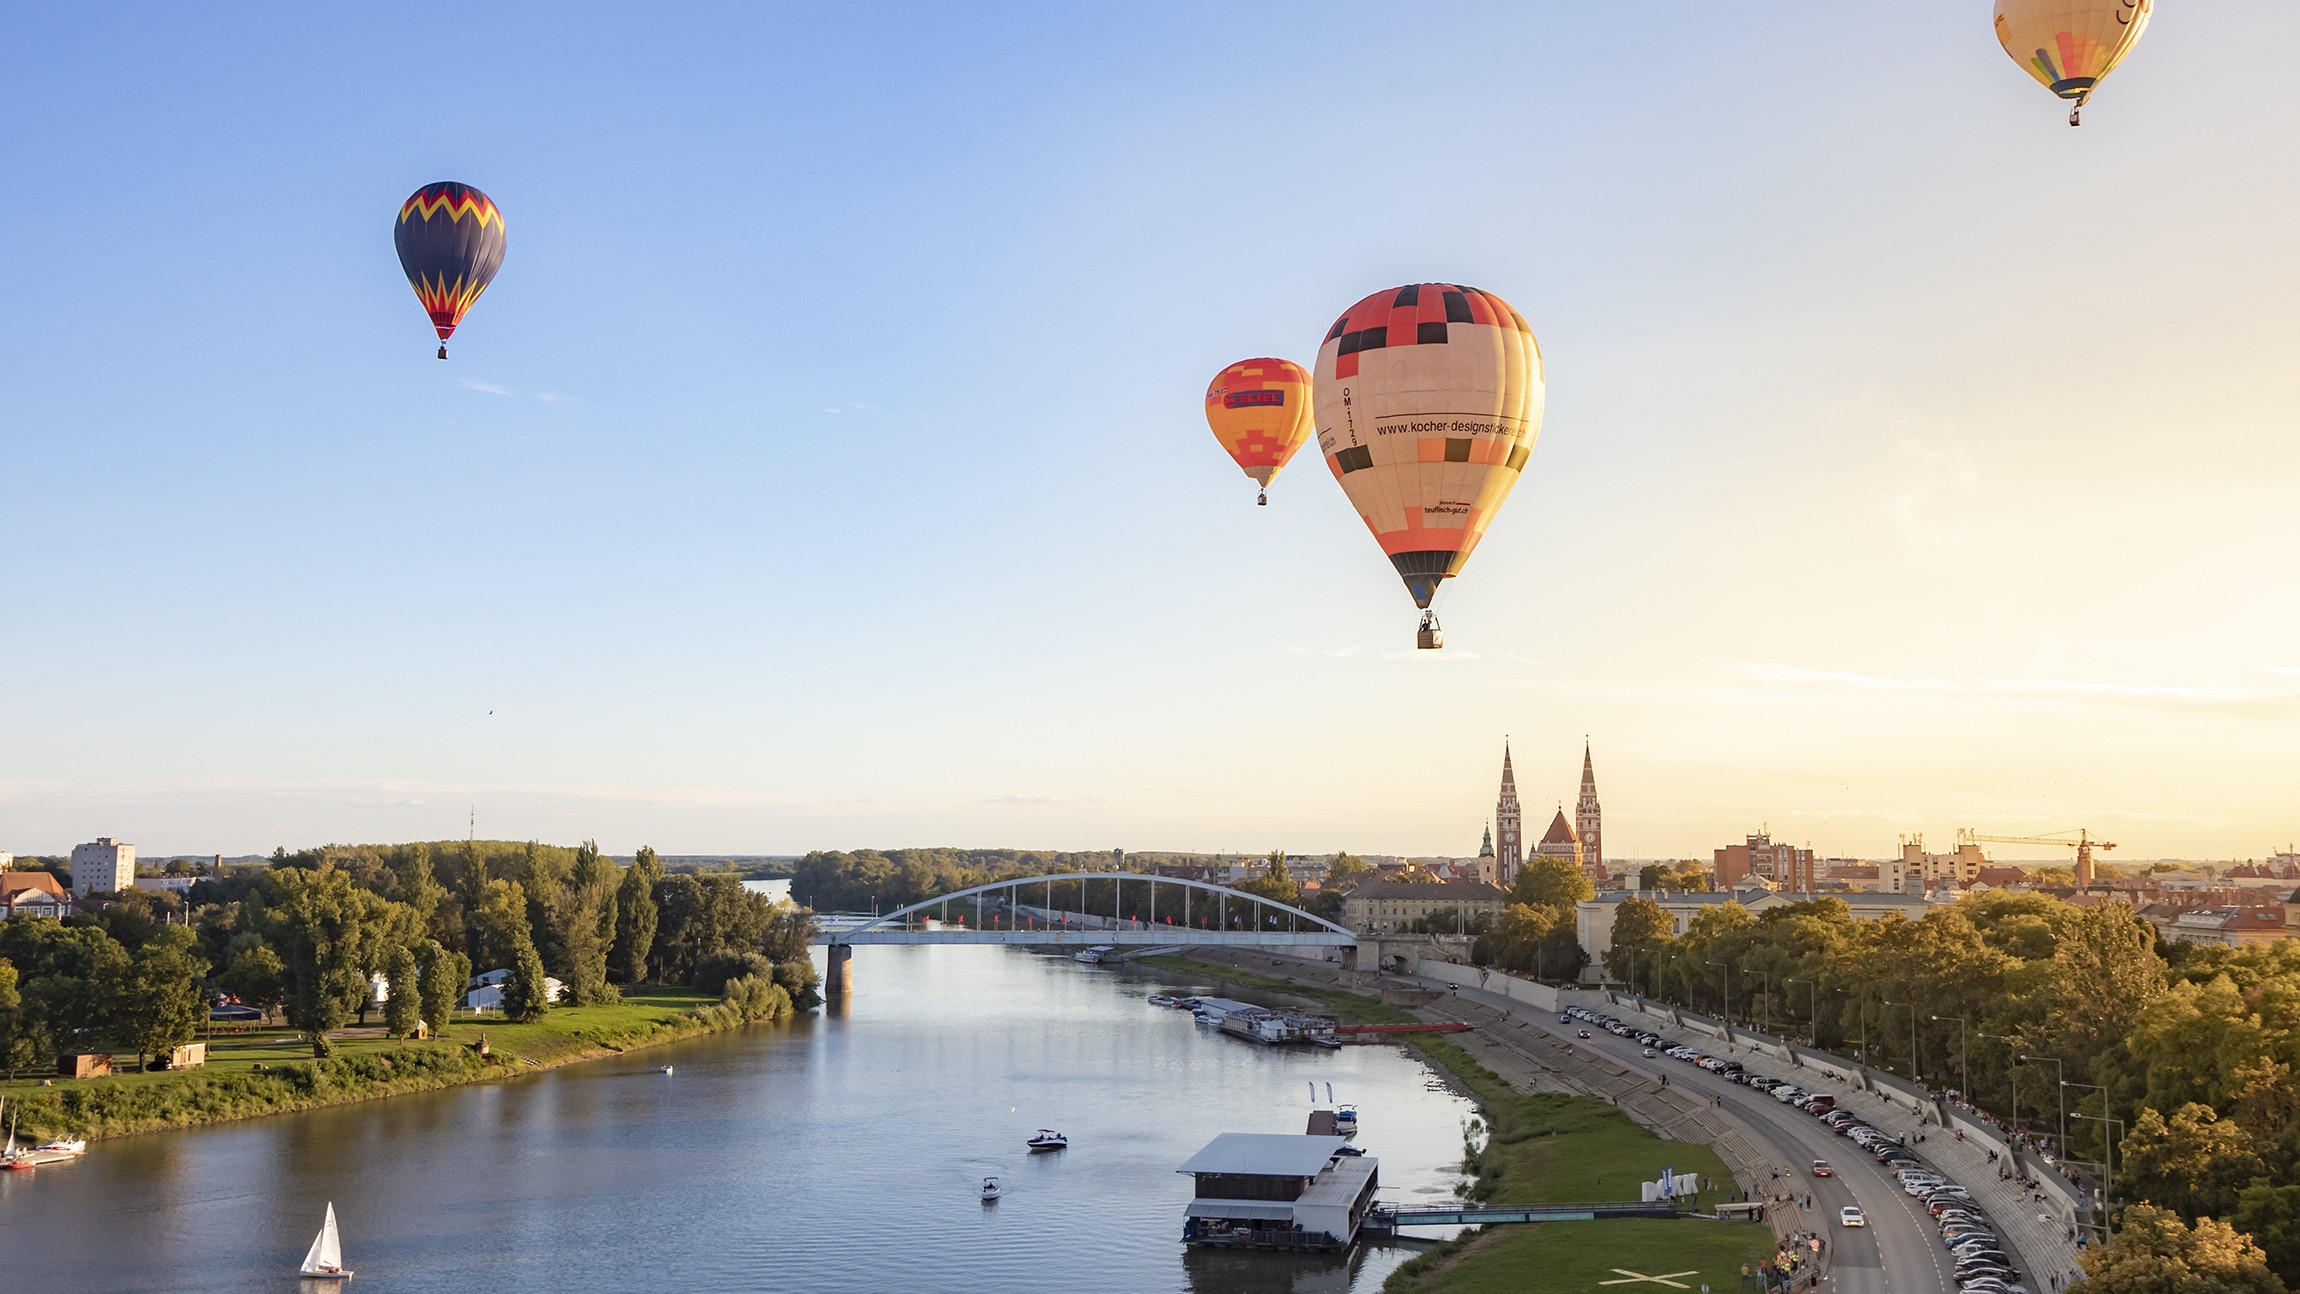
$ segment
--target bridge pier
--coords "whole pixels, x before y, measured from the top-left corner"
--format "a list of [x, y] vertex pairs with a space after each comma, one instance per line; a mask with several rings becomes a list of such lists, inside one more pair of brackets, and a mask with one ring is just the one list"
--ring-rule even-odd
[[849, 965], [853, 955], [852, 945], [835, 942], [827, 947], [827, 971], [824, 994], [829, 997], [842, 997], [851, 994], [851, 974]]

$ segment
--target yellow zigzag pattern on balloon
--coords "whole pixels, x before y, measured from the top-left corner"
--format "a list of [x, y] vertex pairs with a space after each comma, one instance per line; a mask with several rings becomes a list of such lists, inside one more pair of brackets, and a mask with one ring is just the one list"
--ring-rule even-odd
[[467, 284], [459, 274], [451, 285], [444, 276], [435, 282], [428, 276], [420, 277], [415, 289], [420, 303], [428, 311], [451, 311], [459, 318], [485, 289], [485, 284]]
[[503, 216], [492, 201], [474, 193], [467, 193], [460, 198], [442, 193], [428, 203], [420, 193], [411, 197], [403, 206], [400, 221], [404, 223], [412, 215], [420, 215], [424, 220], [444, 211], [451, 221], [458, 221], [467, 215], [475, 215], [482, 229], [491, 222], [503, 227]]

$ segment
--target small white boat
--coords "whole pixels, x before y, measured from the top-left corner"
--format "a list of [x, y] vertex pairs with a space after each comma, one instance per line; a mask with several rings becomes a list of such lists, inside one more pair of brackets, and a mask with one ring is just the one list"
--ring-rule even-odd
[[1354, 1104], [1344, 1104], [1338, 1106], [1335, 1112], [1335, 1126], [1338, 1134], [1346, 1137], [1356, 1135], [1359, 1130], [1359, 1122], [1357, 1110]]
[[666, 1064], [659, 1067], [658, 1072], [667, 1076], [674, 1074], [674, 1065]]
[[1042, 1128], [1032, 1137], [1027, 1140], [1026, 1144], [1033, 1153], [1062, 1150], [1067, 1148], [1068, 1142], [1066, 1135], [1056, 1131]]
[[56, 1139], [33, 1148], [35, 1152], [48, 1152], [75, 1155], [85, 1154], [88, 1144], [82, 1139]]
[[1093, 946], [1073, 954], [1073, 961], [1086, 964], [1098, 964], [1106, 960], [1113, 960], [1117, 949], [1113, 946]]
[[355, 1274], [344, 1266], [339, 1232], [331, 1201], [326, 1207], [323, 1224], [299, 1270], [303, 1277], [326, 1280], [347, 1279]]
[[979, 1195], [983, 1203], [994, 1203], [1002, 1196], [1002, 1190], [998, 1177], [984, 1177]]
[[1177, 1005], [1178, 999], [1167, 995], [1153, 994], [1148, 996], [1146, 1000], [1149, 1005], [1160, 1007], [1173, 1007]]

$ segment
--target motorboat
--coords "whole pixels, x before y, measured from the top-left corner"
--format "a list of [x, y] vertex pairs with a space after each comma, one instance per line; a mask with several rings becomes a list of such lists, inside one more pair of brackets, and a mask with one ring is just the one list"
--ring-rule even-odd
[[984, 1204], [994, 1203], [1002, 1196], [1002, 1188], [997, 1176], [984, 1177], [980, 1190], [980, 1198]]
[[1096, 964], [1115, 959], [1116, 947], [1103, 945], [1081, 950], [1073, 954], [1073, 961], [1086, 964]]
[[352, 1278], [353, 1271], [343, 1266], [340, 1237], [331, 1201], [326, 1207], [323, 1225], [298, 1271], [306, 1279], [338, 1280]]
[[87, 1145], [86, 1140], [76, 1139], [56, 1139], [32, 1148], [37, 1153], [59, 1153], [69, 1155], [78, 1155], [86, 1153]]
[[1354, 1104], [1344, 1104], [1338, 1106], [1335, 1112], [1335, 1125], [1337, 1134], [1347, 1137], [1356, 1135], [1359, 1130], [1359, 1122], [1357, 1110]]
[[670, 1064], [666, 1064], [659, 1067], [657, 1072], [664, 1075], [669, 1076], [674, 1074], [674, 1066]]
[[1027, 1140], [1026, 1144], [1033, 1153], [1065, 1150], [1069, 1144], [1066, 1135], [1056, 1131], [1042, 1128], [1033, 1136]]
[[1149, 1005], [1160, 1007], [1173, 1007], [1177, 1005], [1178, 999], [1163, 994], [1151, 994], [1146, 1000]]

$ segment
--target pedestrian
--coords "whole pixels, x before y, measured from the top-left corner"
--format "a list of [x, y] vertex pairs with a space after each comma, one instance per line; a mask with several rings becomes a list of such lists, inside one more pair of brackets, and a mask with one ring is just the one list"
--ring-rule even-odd
[[1740, 1266], [1740, 1270], [1741, 1284], [1746, 1285], [1750, 1282], [1751, 1270], [1749, 1263], [1745, 1262]]

